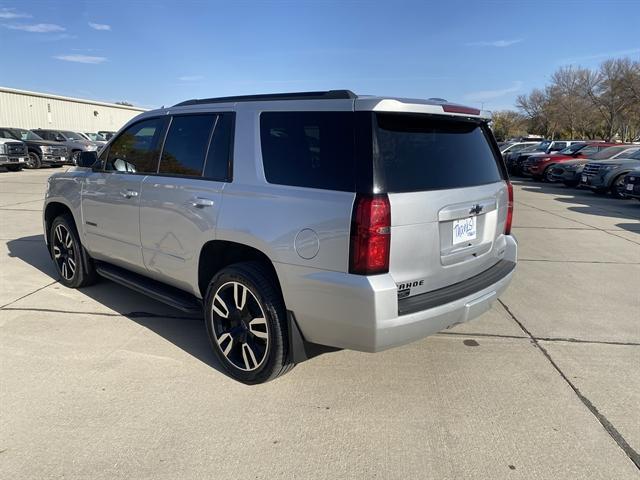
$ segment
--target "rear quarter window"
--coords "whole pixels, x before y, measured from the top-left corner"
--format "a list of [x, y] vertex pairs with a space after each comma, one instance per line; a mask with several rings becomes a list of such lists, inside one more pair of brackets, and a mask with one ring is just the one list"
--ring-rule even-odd
[[442, 119], [435, 116], [386, 113], [377, 113], [376, 118], [374, 155], [376, 182], [380, 190], [388, 192], [404, 192], [461, 188], [493, 183], [503, 180], [498, 161], [490, 143], [487, 127], [472, 121]]
[[263, 164], [266, 179], [269, 183], [338, 191], [355, 191], [354, 168], [354, 114], [350, 112], [263, 112], [260, 116], [260, 134]]

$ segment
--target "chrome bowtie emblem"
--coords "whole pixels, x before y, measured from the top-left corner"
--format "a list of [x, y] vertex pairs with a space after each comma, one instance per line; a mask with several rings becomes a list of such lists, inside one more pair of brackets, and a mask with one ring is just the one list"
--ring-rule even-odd
[[469, 214], [472, 215], [477, 215], [481, 213], [483, 209], [483, 206], [476, 204], [469, 210]]

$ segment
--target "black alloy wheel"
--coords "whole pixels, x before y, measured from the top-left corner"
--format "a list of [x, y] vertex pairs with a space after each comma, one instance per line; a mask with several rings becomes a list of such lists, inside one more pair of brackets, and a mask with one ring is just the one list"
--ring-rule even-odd
[[295, 365], [288, 360], [288, 334], [286, 320], [286, 311], [282, 297], [273, 274], [262, 262], [244, 262], [231, 265], [218, 272], [211, 281], [205, 297], [205, 321], [213, 352], [226, 371], [232, 378], [247, 384], [255, 384], [267, 382], [289, 371]]

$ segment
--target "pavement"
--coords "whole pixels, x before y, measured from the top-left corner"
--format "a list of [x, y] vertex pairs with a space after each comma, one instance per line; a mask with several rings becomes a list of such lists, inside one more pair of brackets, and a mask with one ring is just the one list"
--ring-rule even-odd
[[268, 384], [250, 387], [234, 382], [221, 373], [210, 352], [202, 321], [107, 281], [79, 291], [60, 286], [42, 240], [41, 206], [50, 168], [36, 171], [0, 172], [0, 479], [238, 479], [593, 479], [640, 479], [640, 202], [617, 200], [554, 185], [515, 181], [515, 233], [520, 243], [520, 261], [513, 283], [493, 309], [476, 320], [415, 343], [378, 354], [344, 351], [323, 355], [296, 367], [292, 372]]

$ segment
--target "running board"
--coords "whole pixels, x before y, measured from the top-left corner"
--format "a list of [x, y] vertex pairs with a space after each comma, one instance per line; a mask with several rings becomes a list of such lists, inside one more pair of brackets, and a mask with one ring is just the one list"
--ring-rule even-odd
[[96, 272], [101, 276], [152, 298], [182, 311], [189, 313], [202, 313], [202, 302], [194, 296], [189, 293], [127, 270], [104, 262], [96, 262]]

